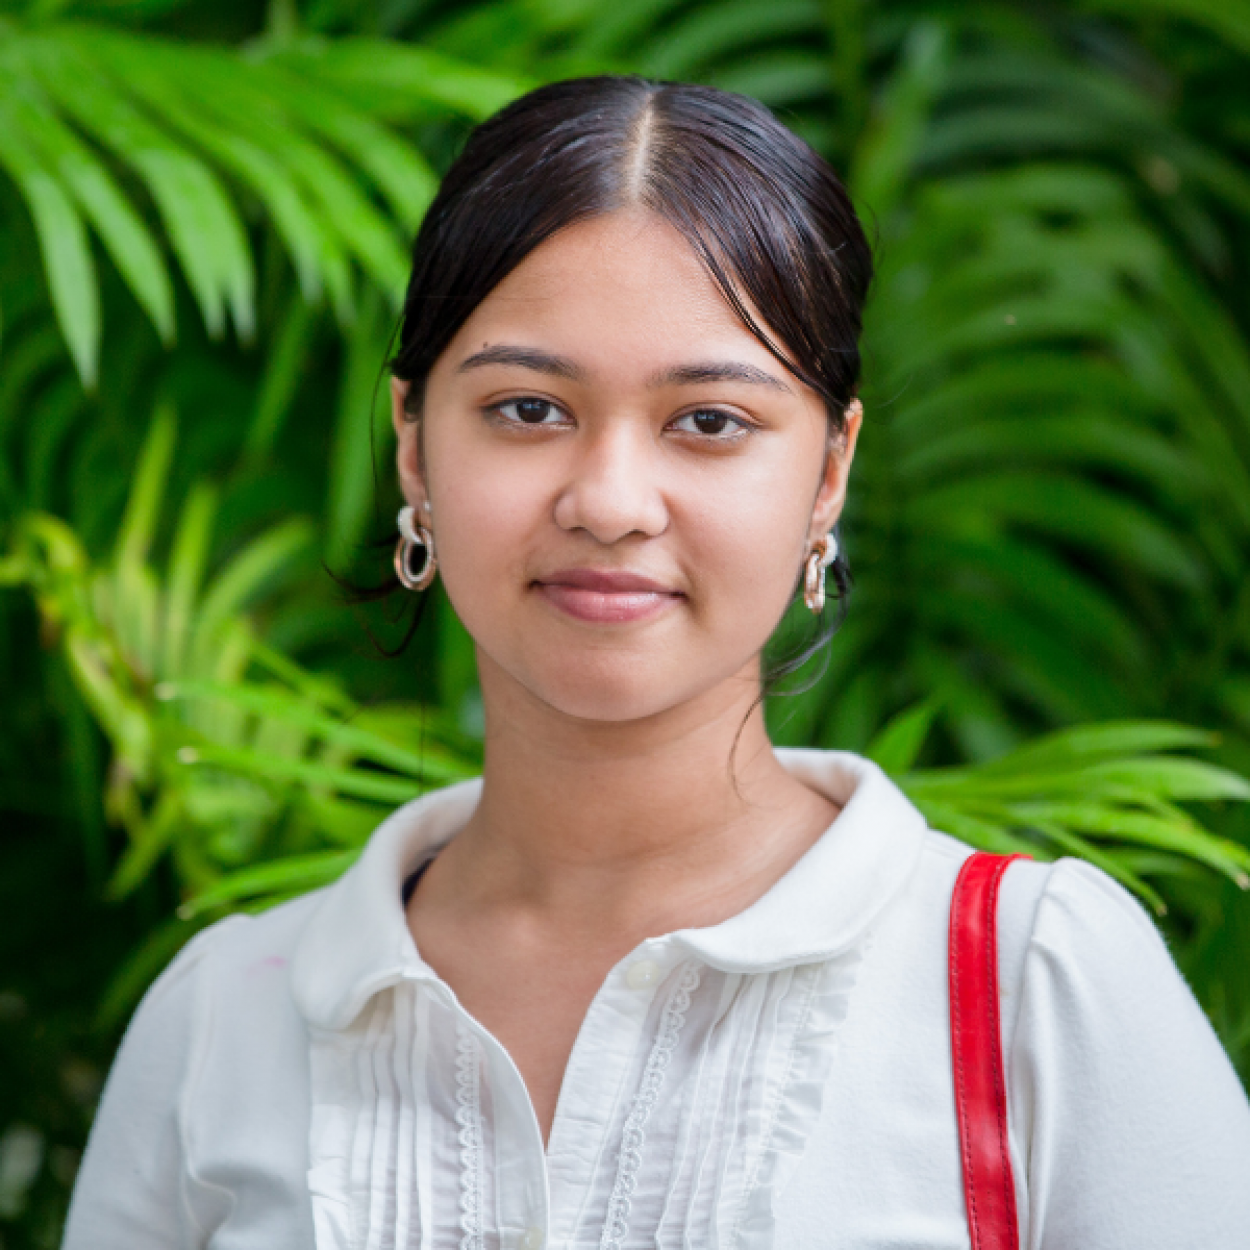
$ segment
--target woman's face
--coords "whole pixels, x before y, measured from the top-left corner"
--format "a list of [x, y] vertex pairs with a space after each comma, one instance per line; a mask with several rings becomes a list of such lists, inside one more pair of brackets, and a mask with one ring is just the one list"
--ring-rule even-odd
[[485, 691], [510, 681], [559, 713], [597, 721], [625, 721], [655, 715], [731, 683], [758, 683], [760, 653], [791, 597], [809, 542], [831, 528], [841, 508], [858, 422], [832, 445], [823, 401], [789, 373], [737, 319], [680, 233], [650, 213], [630, 210], [570, 227], [539, 247], [482, 302], [438, 360], [428, 380], [420, 425], [403, 419], [404, 383], [393, 387], [404, 493], [431, 529], [448, 596], [478, 647]]

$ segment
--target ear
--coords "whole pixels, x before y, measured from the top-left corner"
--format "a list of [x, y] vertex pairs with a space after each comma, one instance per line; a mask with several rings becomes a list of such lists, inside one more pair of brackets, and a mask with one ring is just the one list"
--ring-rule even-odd
[[857, 401], [848, 406], [843, 432], [831, 438], [825, 461], [824, 471], [814, 506], [808, 538], [813, 543], [833, 529], [844, 507], [850, 470], [863, 416], [862, 407]]
[[419, 513], [427, 511], [428, 497], [425, 486], [421, 454], [420, 423], [409, 416], [406, 410], [406, 402], [412, 383], [393, 377], [390, 382], [392, 419], [397, 441], [397, 467], [402, 492], [405, 498]]

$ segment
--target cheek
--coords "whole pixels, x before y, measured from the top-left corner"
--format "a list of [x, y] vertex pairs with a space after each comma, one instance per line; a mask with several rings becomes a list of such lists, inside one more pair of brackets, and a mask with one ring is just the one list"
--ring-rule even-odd
[[779, 456], [732, 468], [742, 471], [724, 474], [712, 489], [700, 493], [698, 507], [690, 509], [685, 519], [697, 591], [693, 612], [710, 627], [755, 649], [763, 645], [790, 600], [800, 566], [816, 479], [791, 457]]
[[537, 531], [550, 513], [550, 503], [540, 476], [517, 463], [516, 457], [484, 450], [472, 440], [433, 429], [426, 446], [436, 546], [446, 591], [468, 626], [478, 604], [493, 604], [524, 585], [524, 568]]

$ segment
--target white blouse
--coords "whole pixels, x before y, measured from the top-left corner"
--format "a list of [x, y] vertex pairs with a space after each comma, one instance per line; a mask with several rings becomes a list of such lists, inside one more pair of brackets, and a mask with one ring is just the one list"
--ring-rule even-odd
[[[873, 763], [845, 752], [780, 751], [791, 772], [844, 807], [826, 833], [762, 899], [725, 923], [648, 939], [611, 971], [592, 1003], [570, 1058], [547, 1148], [513, 1061], [420, 957], [404, 920], [401, 881], [460, 829], [476, 804], [479, 782], [462, 784], [401, 808], [377, 829], [359, 862], [336, 884], [252, 918], [232, 917], [196, 936], [150, 990], [129, 1029], [104, 1093], [72, 1202], [64, 1250], [619, 1250], [922, 1249], [968, 1247], [950, 1068], [946, 967], [949, 894], [968, 847], [927, 828], [920, 813]], [[1000, 965], [1012, 1152], [1024, 1246], [1036, 1250], [1134, 1250], [1250, 1247], [1250, 1108], [1226, 1057], [1148, 917], [1116, 883], [1081, 861], [1012, 865], [1000, 896]]]

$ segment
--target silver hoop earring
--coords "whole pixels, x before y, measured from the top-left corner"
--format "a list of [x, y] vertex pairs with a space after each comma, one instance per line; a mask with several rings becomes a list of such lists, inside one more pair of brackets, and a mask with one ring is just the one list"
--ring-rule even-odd
[[825, 602], [825, 570], [836, 560], [839, 548], [836, 536], [832, 532], [813, 543], [805, 563], [804, 586], [804, 603], [813, 614], [819, 614], [823, 609]]
[[[397, 521], [401, 536], [397, 544], [394, 556], [394, 566], [397, 578], [410, 591], [418, 592], [427, 589], [434, 579], [437, 569], [437, 565], [432, 534], [426, 527], [416, 522], [414, 510], [410, 505], [400, 509]], [[413, 568], [413, 560], [418, 548], [423, 554], [424, 558], [418, 567]]]

